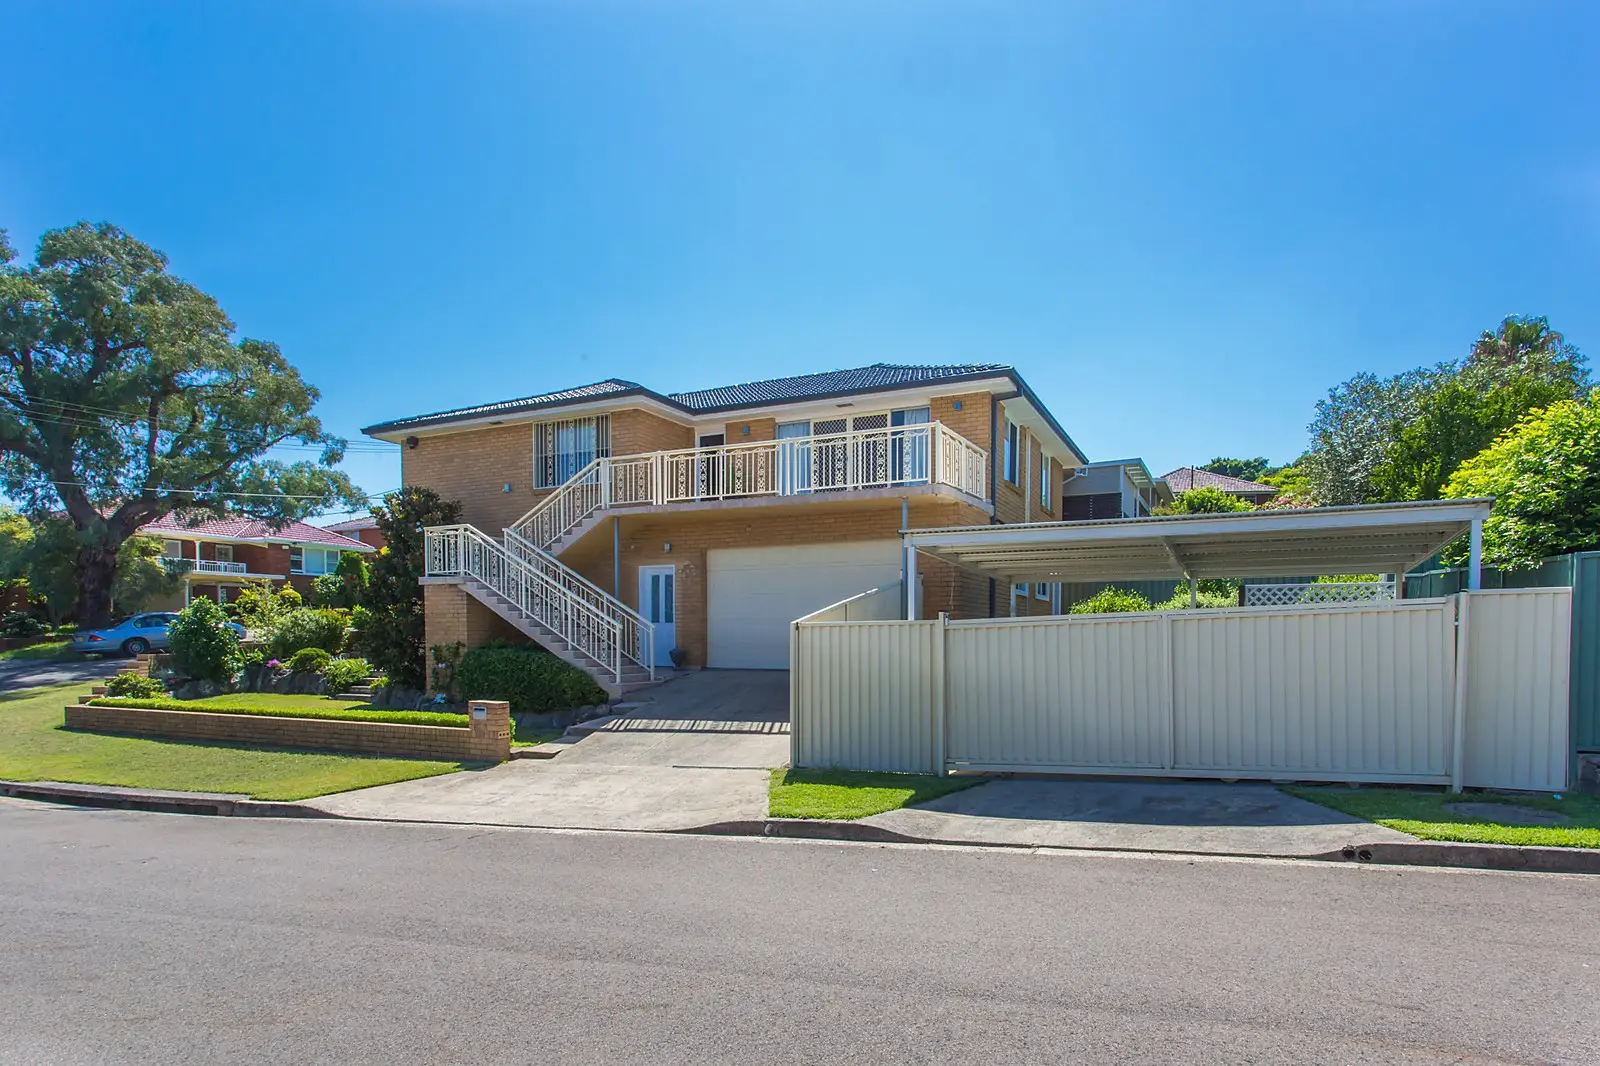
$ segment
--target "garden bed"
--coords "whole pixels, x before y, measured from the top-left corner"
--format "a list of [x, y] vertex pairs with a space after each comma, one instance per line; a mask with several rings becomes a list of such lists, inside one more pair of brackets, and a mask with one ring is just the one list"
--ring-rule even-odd
[[269, 696], [253, 693], [239, 693], [193, 700], [183, 700], [160, 697], [99, 697], [86, 701], [87, 705], [111, 707], [311, 719], [317, 719], [455, 728], [468, 728], [468, 714], [374, 709], [369, 704], [334, 700], [323, 697]]
[[328, 708], [284, 706], [285, 696], [270, 702], [258, 694], [240, 694], [203, 701], [183, 701], [153, 697], [100, 698], [65, 708], [64, 727], [95, 732], [273, 746], [291, 748], [470, 762], [501, 762], [509, 758], [511, 728], [505, 703], [485, 703], [482, 717], [424, 712], [376, 711], [334, 701]]

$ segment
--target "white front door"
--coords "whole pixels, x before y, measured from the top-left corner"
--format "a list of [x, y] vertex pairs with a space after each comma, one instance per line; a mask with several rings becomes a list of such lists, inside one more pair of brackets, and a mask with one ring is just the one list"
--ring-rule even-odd
[[654, 624], [654, 665], [671, 666], [670, 651], [676, 646], [675, 627], [676, 594], [675, 585], [675, 565], [657, 565], [639, 567], [639, 582], [640, 612], [646, 620]]

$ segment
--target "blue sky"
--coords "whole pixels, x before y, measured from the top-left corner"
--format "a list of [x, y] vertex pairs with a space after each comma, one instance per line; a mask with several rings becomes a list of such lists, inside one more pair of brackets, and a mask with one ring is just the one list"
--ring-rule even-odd
[[[341, 435], [380, 420], [619, 376], [671, 391], [867, 363], [1000, 361], [1016, 365], [1092, 459], [1143, 455], [1157, 472], [1223, 454], [1298, 455], [1315, 400], [1359, 369], [1385, 373], [1456, 356], [1506, 313], [1545, 314], [1581, 348], [1600, 353], [1600, 7], [1592, 3], [978, 3], [423, 2], [140, 3], [9, 0], [0, 122], [0, 224], [28, 251], [44, 229], [82, 219], [113, 221], [170, 254], [175, 270], [217, 296], [248, 335], [274, 340], [324, 395], [320, 414]], [[366, 440], [345, 465], [370, 492], [397, 487], [398, 454]]]

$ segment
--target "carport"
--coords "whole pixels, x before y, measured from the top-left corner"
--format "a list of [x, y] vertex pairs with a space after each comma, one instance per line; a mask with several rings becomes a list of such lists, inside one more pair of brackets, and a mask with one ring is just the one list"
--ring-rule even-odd
[[[1482, 528], [1491, 500], [1459, 500], [1372, 506], [901, 531], [906, 581], [834, 605], [793, 623], [791, 685], [792, 763], [797, 766], [935, 773], [977, 771], [1442, 784], [1541, 790], [1567, 787], [1571, 600], [1569, 588], [1478, 591]], [[1471, 591], [1442, 598], [1299, 602], [1259, 606], [1009, 618], [916, 618], [907, 599], [922, 555], [1003, 582], [1083, 582], [1171, 578], [1193, 584], [1203, 579], [1404, 573], [1462, 535], [1470, 539]]]
[[914, 588], [919, 552], [1002, 582], [1076, 582], [1172, 578], [1190, 583], [1191, 603], [1197, 581], [1290, 575], [1321, 576], [1407, 572], [1463, 533], [1469, 537], [1469, 589], [1480, 588], [1482, 526], [1493, 500], [1471, 499], [1361, 506], [912, 530], [901, 531], [907, 588]]

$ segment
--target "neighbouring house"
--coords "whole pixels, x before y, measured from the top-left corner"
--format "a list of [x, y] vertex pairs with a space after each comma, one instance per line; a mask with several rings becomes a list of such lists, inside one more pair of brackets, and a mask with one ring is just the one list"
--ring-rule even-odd
[[386, 546], [386, 538], [371, 515], [367, 515], [327, 525], [323, 528], [367, 545], [379, 551]]
[[[997, 364], [939, 366], [877, 365], [669, 394], [616, 378], [552, 393], [384, 422], [363, 432], [402, 445], [403, 480], [462, 503], [464, 526], [429, 531], [425, 598], [427, 643], [474, 646], [498, 636], [534, 638], [618, 692], [679, 655], [687, 665], [729, 668], [786, 668], [794, 619], [869, 589], [898, 585], [904, 568], [899, 529], [1060, 521], [1064, 471], [1085, 466], [1086, 458], [1014, 368]], [[978, 617], [1052, 614], [1057, 594], [1052, 584], [1004, 586], [936, 563], [918, 570], [918, 614]]]
[[1172, 502], [1173, 492], [1164, 480], [1153, 477], [1145, 463], [1138, 458], [1095, 462], [1065, 471], [1062, 492], [1062, 517], [1066, 520], [1095, 520], [1142, 517], [1151, 514], [1160, 504]]
[[287, 582], [303, 595], [307, 594], [315, 577], [335, 570], [342, 552], [373, 553], [376, 548], [340, 534], [299, 521], [275, 529], [262, 521], [243, 518], [206, 519], [193, 524], [173, 514], [144, 526], [139, 534], [161, 540], [165, 565], [182, 575], [183, 586], [170, 603], [149, 605], [154, 610], [173, 608], [200, 596], [227, 603], [241, 586], [265, 580], [277, 585]]
[[1278, 494], [1278, 489], [1274, 486], [1191, 467], [1182, 467], [1167, 474], [1161, 479], [1167, 483], [1173, 495], [1197, 488], [1215, 487], [1257, 506], [1267, 503]]

